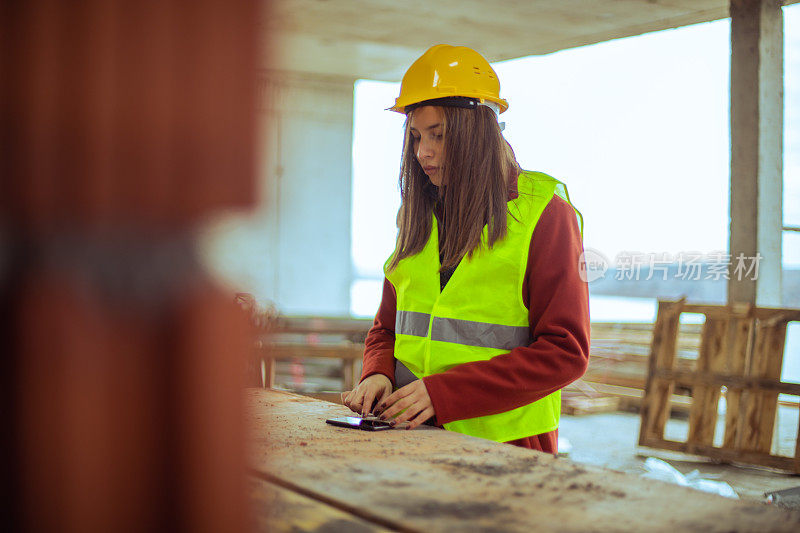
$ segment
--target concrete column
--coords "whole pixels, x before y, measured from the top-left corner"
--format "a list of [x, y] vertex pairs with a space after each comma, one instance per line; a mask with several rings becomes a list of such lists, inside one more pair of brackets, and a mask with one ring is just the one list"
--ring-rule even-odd
[[754, 302], [760, 305], [781, 305], [781, 265], [783, 118], [783, 17], [780, 0], [731, 0], [731, 172], [730, 235], [729, 248], [734, 266], [739, 253], [749, 258], [761, 254], [757, 280], [748, 275], [739, 280], [732, 270], [728, 288], [728, 302]]
[[262, 155], [262, 216], [258, 234], [267, 248], [266, 269], [258, 274], [265, 295], [287, 314], [349, 315], [352, 261], [351, 256], [351, 167], [353, 124], [353, 79], [282, 72], [265, 72], [259, 82], [260, 116], [266, 144], [260, 147]]

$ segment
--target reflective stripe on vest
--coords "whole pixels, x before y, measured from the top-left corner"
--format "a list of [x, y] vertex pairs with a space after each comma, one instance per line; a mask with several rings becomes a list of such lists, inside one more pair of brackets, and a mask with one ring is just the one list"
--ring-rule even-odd
[[396, 314], [395, 325], [395, 333], [421, 337], [427, 337], [430, 321], [430, 314], [407, 311], [402, 311], [398, 310]]
[[[430, 334], [431, 340], [485, 348], [492, 348], [510, 350], [516, 347], [528, 344], [530, 339], [529, 326], [509, 326], [450, 318], [434, 317]], [[427, 338], [431, 315], [424, 313], [405, 311], [397, 311], [395, 333]]]
[[[447, 371], [457, 365], [470, 362], [484, 361], [530, 343], [529, 313], [522, 298], [522, 289], [532, 234], [544, 209], [555, 194], [569, 202], [565, 186], [557, 180], [542, 173], [524, 172], [518, 178], [519, 197], [508, 202], [507, 234], [490, 248], [486, 245], [488, 232], [484, 225], [480, 245], [471, 256], [462, 259], [445, 287], [440, 287], [438, 229], [433, 214], [431, 232], [425, 245], [419, 253], [402, 259], [394, 270], [388, 270], [388, 260], [383, 271], [396, 292], [397, 300], [395, 327], [395, 357], [418, 378]], [[477, 437], [504, 442], [547, 432], [557, 428], [560, 412], [560, 390], [534, 402], [505, 412], [445, 423], [446, 429]], [[580, 223], [582, 231], [582, 218], [576, 210]]]

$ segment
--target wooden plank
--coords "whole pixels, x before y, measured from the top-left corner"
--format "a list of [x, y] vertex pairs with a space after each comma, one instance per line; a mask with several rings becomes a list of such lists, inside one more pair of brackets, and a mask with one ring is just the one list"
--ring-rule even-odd
[[724, 374], [696, 374], [684, 371], [659, 370], [655, 372], [655, 376], [664, 380], [669, 380], [681, 385], [689, 386], [702, 385], [712, 385], [765, 390], [773, 392], [794, 395], [800, 395], [800, 384], [777, 381], [773, 378], [757, 377], [746, 377]]
[[798, 424], [797, 437], [795, 443], [795, 452], [794, 456], [797, 469], [800, 469], [800, 420], [798, 420]]
[[[726, 368], [729, 375], [744, 376], [744, 371], [748, 364], [753, 340], [754, 322], [750, 317], [748, 312], [748, 316], [732, 318], [732, 332], [731, 349], [728, 354]], [[723, 439], [723, 447], [729, 449], [735, 449], [740, 437], [740, 419], [741, 399], [743, 386], [727, 385], [725, 431]]]
[[[693, 444], [712, 445], [716, 426], [720, 393], [720, 385], [714, 384], [693, 384], [692, 389], [692, 406], [690, 411], [687, 441]], [[710, 372], [716, 372], [724, 370], [728, 335], [728, 321], [719, 319], [709, 319], [705, 322], [696, 372], [702, 374]]]
[[800, 309], [782, 308], [775, 308], [759, 307], [753, 309], [753, 315], [760, 320], [773, 320], [781, 322], [785, 322], [800, 321]]
[[263, 357], [268, 357], [274, 359], [311, 358], [311, 357], [343, 359], [348, 360], [362, 360], [364, 349], [363, 345], [349, 343], [340, 345], [326, 345], [322, 344], [318, 345], [302, 344], [282, 344], [264, 345], [260, 352]]
[[[736, 303], [732, 305], [695, 304], [694, 304], [687, 304], [683, 306], [683, 311], [687, 313], [703, 314], [708, 318], [713, 318], [725, 320], [733, 316], [740, 317], [749, 316], [753, 310], [752, 305], [748, 303]], [[793, 316], [795, 311], [789, 310], [790, 315]]]
[[341, 392], [298, 392], [297, 394], [324, 401], [334, 403], [341, 404]]
[[[778, 390], [756, 390], [752, 387], [744, 397], [745, 401], [741, 405], [744, 431], [740, 444], [740, 449], [769, 453], [771, 446], [777, 407]], [[769, 319], [784, 313], [779, 312], [769, 315], [763, 315], [756, 325], [752, 359], [746, 372], [748, 376], [779, 381], [783, 358], [783, 352], [786, 330], [786, 322], [775, 322]], [[796, 387], [800, 391], [800, 384]]]
[[[767, 360], [765, 373], [767, 378], [781, 380], [781, 374], [788, 322], [782, 322], [772, 325], [769, 330], [768, 337], [765, 341], [764, 346], [765, 352], [764, 356]], [[763, 390], [759, 392], [763, 406], [762, 415], [759, 419], [757, 450], [766, 453], [770, 453], [773, 439], [778, 407], [778, 392], [770, 390]]]
[[[644, 393], [643, 389], [637, 388], [612, 385], [605, 383], [586, 381], [586, 383], [591, 385], [599, 392], [605, 395], [614, 396], [620, 399], [619, 410], [623, 411], [634, 410], [638, 411], [641, 407]], [[670, 412], [673, 416], [677, 413], [688, 415], [691, 407], [691, 397], [673, 394], [670, 400]], [[799, 401], [792, 401], [779, 399], [778, 404], [779, 406], [797, 409], [800, 405]]]
[[351, 390], [354, 388], [354, 384], [359, 380], [355, 375], [354, 369], [355, 367], [353, 359], [343, 360], [343, 390]]
[[428, 427], [412, 431], [394, 430], [374, 433], [327, 426], [323, 419], [348, 413], [345, 407], [294, 395], [269, 391], [247, 391], [248, 414], [252, 435], [249, 464], [254, 470], [286, 481], [306, 494], [331, 498], [377, 515], [414, 531], [483, 531], [528, 532], [534, 529], [546, 531], [759, 531], [797, 531], [800, 526], [800, 512], [729, 499], [620, 472], [575, 463], [567, 459]]
[[[641, 409], [644, 393], [643, 389], [611, 385], [605, 383], [591, 382], [586, 382], [596, 389], [600, 393], [617, 397], [620, 401], [619, 406], [619, 410]], [[688, 414], [691, 406], [691, 399], [687, 397], [673, 394], [670, 400], [670, 413], [676, 413]]]
[[613, 396], [607, 396], [591, 398], [585, 397], [572, 397], [566, 396], [562, 391], [562, 406], [561, 410], [562, 414], [574, 416], [580, 416], [590, 414], [614, 412], [618, 410], [620, 401], [619, 397]]
[[252, 355], [246, 359], [245, 377], [244, 379], [246, 387], [263, 387], [264, 385], [262, 371], [263, 358], [257, 355]]
[[800, 460], [795, 457], [789, 457], [777, 456], [762, 452], [742, 450], [733, 450], [698, 444], [661, 439], [653, 439], [646, 442], [644, 446], [704, 456], [724, 462], [754, 464], [793, 472], [800, 473]]
[[271, 388], [274, 386], [275, 372], [275, 363], [274, 359], [270, 358], [264, 358], [264, 388]]
[[[600, 350], [607, 347], [617, 348], [621, 346], [636, 348], [636, 353], [640, 355], [647, 355], [649, 349], [652, 342], [653, 326], [648, 324], [649, 331], [621, 329], [617, 330], [607, 329], [598, 329], [593, 322], [591, 333], [592, 341], [592, 350]], [[700, 343], [702, 324], [680, 324], [680, 333], [678, 344], [679, 351], [696, 351]]]
[[676, 339], [678, 332], [680, 314], [684, 301], [675, 302], [659, 302], [657, 317], [654, 329], [653, 339], [649, 364], [650, 369], [641, 413], [640, 436], [640, 442], [644, 439], [663, 439], [666, 422], [669, 414], [669, 401], [673, 392], [673, 383], [668, 380], [662, 379], [655, 375], [658, 370], [672, 370], [675, 358]]
[[267, 533], [295, 533], [299, 531], [335, 531], [362, 532], [363, 533], [393, 531], [346, 511], [275, 484], [252, 476], [247, 479], [250, 502], [254, 523], [250, 530]]
[[[735, 447], [738, 450], [745, 452], [756, 451], [758, 436], [757, 431], [762, 399], [751, 385], [742, 391], [739, 408], [739, 416], [737, 432], [738, 436]], [[754, 338], [750, 355], [747, 359], [743, 375], [752, 378], [763, 377], [764, 351], [765, 331], [763, 325], [756, 322], [754, 326]]]
[[280, 316], [270, 324], [270, 334], [329, 335], [342, 335], [354, 341], [362, 342], [373, 323], [373, 319], [360, 319], [348, 317], [293, 316]]

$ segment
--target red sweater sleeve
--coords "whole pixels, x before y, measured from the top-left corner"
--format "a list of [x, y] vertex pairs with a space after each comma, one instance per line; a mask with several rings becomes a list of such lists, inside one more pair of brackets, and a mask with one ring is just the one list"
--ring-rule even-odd
[[532, 236], [523, 290], [523, 301], [528, 308], [532, 343], [485, 361], [477, 361], [458, 365], [445, 372], [422, 378], [432, 400], [438, 424], [507, 411], [535, 401], [563, 387], [583, 375], [588, 364], [590, 329], [587, 284], [579, 277], [579, 258], [583, 250], [579, 227], [573, 208], [557, 195], [546, 206]]
[[372, 327], [369, 331], [365, 340], [365, 351], [363, 357], [363, 362], [361, 380], [373, 374], [379, 373], [387, 376], [391, 380], [393, 387], [395, 383], [395, 361], [394, 354], [396, 307], [396, 294], [394, 288], [388, 280], [384, 279], [382, 299]]

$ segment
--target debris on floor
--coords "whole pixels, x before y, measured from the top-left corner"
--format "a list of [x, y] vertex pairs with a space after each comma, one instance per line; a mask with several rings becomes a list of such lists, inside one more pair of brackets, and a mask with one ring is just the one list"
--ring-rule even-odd
[[740, 498], [728, 483], [706, 479], [702, 479], [699, 471], [695, 470], [685, 475], [664, 461], [653, 457], [648, 457], [643, 465], [646, 470], [642, 477], [664, 481], [735, 499]]
[[765, 493], [765, 501], [768, 503], [777, 505], [782, 507], [796, 509], [800, 509], [800, 486], [787, 489]]
[[572, 445], [569, 440], [565, 437], [559, 436], [557, 442], [557, 448], [559, 456], [565, 456], [569, 455], [569, 454], [572, 449]]

